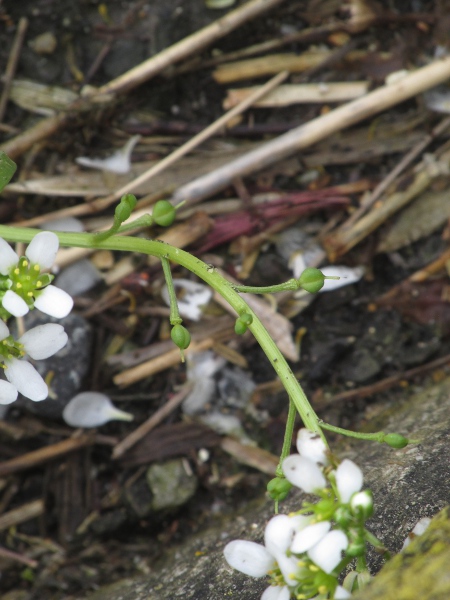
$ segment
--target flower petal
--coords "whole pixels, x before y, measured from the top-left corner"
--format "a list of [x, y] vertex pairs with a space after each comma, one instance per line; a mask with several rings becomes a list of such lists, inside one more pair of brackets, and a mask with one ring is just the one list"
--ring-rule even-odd
[[63, 419], [69, 426], [89, 428], [100, 426], [112, 420], [119, 420], [130, 421], [133, 419], [133, 415], [118, 409], [114, 406], [108, 396], [97, 392], [83, 392], [72, 398], [65, 407], [63, 411]]
[[5, 294], [2, 301], [2, 307], [6, 310], [12, 315], [16, 317], [20, 317], [23, 316], [29, 312], [28, 304], [23, 300], [20, 296], [14, 292], [9, 289]]
[[2, 238], [0, 238], [0, 274], [4, 275], [8, 275], [11, 268], [18, 263], [19, 257], [9, 244]]
[[363, 473], [359, 467], [349, 459], [345, 459], [336, 470], [335, 475], [337, 487], [341, 502], [348, 503], [352, 495], [361, 489], [363, 482]]
[[278, 515], [270, 519], [266, 526], [264, 539], [267, 550], [274, 556], [278, 551], [285, 553], [291, 545], [295, 532], [295, 525], [291, 517], [287, 515]]
[[291, 596], [289, 590], [286, 586], [280, 587], [282, 586], [270, 586], [264, 591], [261, 597], [261, 600], [289, 600]]
[[32, 240], [28, 246], [25, 253], [30, 262], [34, 264], [38, 264], [42, 269], [49, 269], [54, 263], [59, 246], [59, 241], [57, 235], [49, 231], [44, 231], [37, 234]]
[[312, 432], [305, 428], [299, 430], [297, 437], [297, 443], [296, 443], [299, 454], [310, 459], [314, 462], [324, 465], [328, 465], [327, 448], [319, 434]]
[[334, 598], [334, 600], [345, 600], [349, 598], [351, 598], [351, 594], [344, 588], [343, 587], [338, 585], [335, 591]]
[[315, 491], [326, 487], [326, 482], [325, 478], [317, 464], [308, 458], [298, 455], [291, 455], [284, 460], [282, 466], [284, 474], [290, 483], [300, 488], [307, 493], [314, 493]]
[[227, 544], [224, 549], [224, 556], [229, 565], [235, 569], [247, 575], [254, 577], [263, 577], [275, 566], [275, 562], [272, 556], [265, 547], [254, 542], [241, 540], [236, 540]]
[[10, 383], [4, 380], [0, 380], [0, 405], [6, 405], [10, 404], [16, 400], [18, 395], [17, 389]]
[[48, 389], [43, 379], [32, 365], [24, 360], [15, 359], [11, 359], [6, 361], [5, 375], [9, 382], [24, 396], [34, 401], [42, 401], [48, 397]]
[[339, 563], [341, 560], [341, 552], [347, 548], [348, 544], [347, 536], [341, 530], [333, 530], [327, 534], [312, 548], [308, 552], [309, 558], [326, 573], [330, 574]]
[[58, 324], [45, 324], [37, 326], [30, 330], [20, 337], [18, 341], [23, 344], [26, 352], [30, 357], [36, 360], [40, 360], [45, 359], [55, 354], [67, 344], [68, 337], [62, 326]]
[[4, 340], [4, 339], [10, 335], [9, 329], [8, 328], [6, 324], [0, 319], [0, 341]]
[[73, 300], [71, 296], [64, 291], [52, 285], [49, 285], [36, 295], [36, 299], [34, 305], [42, 312], [56, 318], [64, 318], [69, 314], [73, 306]]
[[310, 525], [298, 532], [295, 536], [291, 546], [291, 552], [298, 554], [305, 552], [310, 549], [322, 539], [329, 531], [331, 527], [331, 523], [327, 521], [315, 523]]

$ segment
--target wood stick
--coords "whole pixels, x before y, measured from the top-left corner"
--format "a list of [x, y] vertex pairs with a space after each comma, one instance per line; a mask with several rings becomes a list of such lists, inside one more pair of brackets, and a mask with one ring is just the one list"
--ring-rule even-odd
[[22, 455], [4, 462], [0, 463], [0, 476], [4, 476], [13, 473], [31, 468], [35, 466], [55, 459], [79, 449], [96, 443], [96, 437], [94, 436], [85, 434], [78, 437], [73, 437], [51, 445]]
[[203, 49], [211, 43], [223, 37], [246, 22], [281, 4], [285, 0], [250, 0], [250, 1], [230, 12], [224, 16], [145, 61], [97, 90], [96, 94], [102, 96], [106, 94], [119, 94], [134, 88], [158, 74], [169, 66]]
[[42, 515], [44, 511], [44, 503], [42, 499], [37, 499], [7, 512], [0, 516], [0, 531], [2, 531], [16, 525], [27, 521]]
[[362, 97], [314, 119], [262, 145], [258, 148], [214, 171], [193, 181], [177, 190], [171, 199], [176, 203], [186, 200], [190, 204], [197, 202], [229, 186], [235, 178], [247, 176], [320, 141], [337, 132], [410, 98], [447, 80], [450, 76], [450, 57], [438, 60], [409, 74], [399, 81], [390, 85], [386, 85]]
[[0, 122], [3, 121], [4, 116], [9, 97], [10, 90], [20, 55], [21, 50], [28, 26], [28, 20], [26, 17], [22, 17], [19, 21], [18, 27], [8, 60], [3, 81], [3, 89], [0, 100]]
[[[286, 106], [294, 104], [338, 102], [347, 101], [360, 97], [367, 93], [369, 85], [368, 81], [357, 81], [353, 82], [316, 83], [308, 84], [291, 84], [281, 85], [277, 88], [253, 103], [253, 108], [262, 107], [273, 107]], [[226, 98], [223, 103], [223, 109], [229, 109], [233, 107], [258, 89], [258, 85], [253, 87], [234, 89], [228, 89]]]
[[193, 386], [187, 383], [182, 389], [169, 400], [147, 420], [115, 446], [113, 450], [112, 457], [114, 459], [120, 458], [124, 453], [138, 442], [160, 423], [172, 412], [177, 408], [186, 397], [192, 389]]
[[249, 2], [228, 13], [224, 16], [166, 49], [96, 90], [91, 94], [75, 101], [66, 111], [59, 113], [55, 116], [46, 118], [33, 127], [1, 145], [0, 150], [4, 151], [12, 160], [18, 158], [34, 144], [47, 138], [69, 122], [73, 111], [86, 110], [90, 107], [95, 108], [100, 103], [109, 103], [116, 95], [129, 91], [159, 74], [162, 70], [204, 48], [216, 40], [226, 35], [246, 22], [281, 4], [285, 0], [250, 0]]

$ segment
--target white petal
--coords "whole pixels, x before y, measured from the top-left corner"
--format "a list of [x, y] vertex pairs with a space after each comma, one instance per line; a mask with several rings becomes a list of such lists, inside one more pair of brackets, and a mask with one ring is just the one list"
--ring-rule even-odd
[[9, 336], [10, 333], [8, 328], [6, 324], [0, 319], [0, 341], [4, 340], [5, 338]]
[[139, 140], [141, 136], [137, 135], [129, 139], [125, 146], [110, 156], [103, 159], [97, 158], [92, 159], [88, 157], [78, 157], [74, 160], [79, 164], [86, 167], [122, 174], [130, 172], [131, 166], [131, 156], [133, 148]]
[[25, 253], [30, 262], [34, 264], [38, 264], [42, 269], [49, 269], [54, 263], [59, 246], [59, 242], [58, 237], [53, 233], [48, 231], [44, 231], [37, 234], [32, 240], [28, 246]]
[[250, 541], [236, 540], [227, 544], [224, 549], [224, 556], [229, 565], [239, 571], [247, 575], [254, 577], [263, 577], [275, 566], [275, 562], [272, 556], [264, 546]]
[[328, 465], [327, 448], [319, 434], [311, 432], [307, 429], [303, 428], [299, 430], [297, 437], [297, 448], [300, 455], [308, 458], [314, 462], [324, 465]]
[[0, 380], [0, 405], [6, 405], [10, 404], [16, 400], [18, 395], [17, 389], [10, 383], [4, 380]]
[[291, 596], [289, 590], [286, 586], [280, 587], [282, 586], [270, 586], [264, 591], [261, 597], [261, 600], [289, 600]]
[[308, 551], [308, 555], [312, 561], [324, 571], [329, 574], [338, 565], [341, 560], [341, 552], [347, 548], [348, 544], [347, 536], [341, 531], [337, 530], [333, 530], [326, 535], [321, 541]]
[[14, 292], [9, 289], [5, 294], [3, 298], [2, 303], [3, 308], [7, 310], [12, 316], [19, 317], [23, 316], [29, 312], [28, 304], [23, 300], [20, 296]]
[[22, 395], [34, 401], [40, 401], [48, 398], [48, 389], [43, 379], [32, 365], [24, 360], [13, 359], [6, 361], [5, 376]]
[[334, 600], [345, 600], [349, 598], [351, 598], [351, 594], [344, 588], [343, 587], [338, 585], [335, 591], [334, 598]]
[[308, 526], [296, 534], [291, 546], [291, 551], [297, 554], [303, 553], [310, 549], [322, 539], [329, 531], [331, 527], [331, 523], [328, 521], [322, 521], [324, 522], [315, 523]]
[[340, 498], [343, 503], [348, 503], [352, 495], [361, 489], [363, 482], [363, 474], [360, 468], [356, 464], [346, 458], [339, 466], [335, 472], [336, 482]]
[[264, 539], [267, 550], [274, 555], [278, 552], [286, 552], [290, 546], [295, 533], [294, 523], [288, 515], [277, 515], [268, 521], [265, 531], [265, 537]]
[[54, 355], [67, 344], [68, 337], [61, 325], [57, 324], [46, 324], [40, 325], [26, 332], [18, 341], [23, 344], [26, 352], [30, 357], [36, 360], [42, 360]]
[[282, 466], [284, 474], [290, 483], [300, 488], [307, 493], [313, 493], [317, 490], [322, 489], [327, 486], [325, 478], [317, 464], [308, 458], [297, 455], [291, 455], [284, 460]]
[[122, 420], [129, 421], [133, 419], [133, 415], [117, 409], [106, 395], [96, 392], [83, 392], [72, 398], [63, 410], [63, 418], [68, 425], [74, 427], [78, 427], [91, 428], [100, 426], [112, 420]]
[[19, 257], [15, 251], [11, 247], [3, 238], [0, 238], [0, 274], [4, 275], [8, 275], [11, 268], [18, 263]]
[[[212, 297], [212, 291], [208, 286], [184, 279], [176, 279], [172, 282], [176, 290], [181, 290], [182, 294], [180, 299], [178, 301], [178, 307], [181, 316], [191, 320], [198, 321], [202, 315], [202, 307], [206, 306]], [[166, 286], [164, 286], [161, 293], [162, 296], [167, 305], [170, 305], [169, 295]]]
[[73, 300], [71, 296], [64, 291], [52, 285], [49, 285], [36, 295], [36, 299], [34, 305], [37, 308], [42, 312], [56, 318], [64, 318], [69, 314], [73, 306]]
[[354, 283], [360, 280], [364, 274], [365, 270], [362, 266], [352, 267], [333, 265], [320, 268], [324, 276], [336, 276], [340, 279], [326, 279], [320, 293], [325, 292], [332, 291]]

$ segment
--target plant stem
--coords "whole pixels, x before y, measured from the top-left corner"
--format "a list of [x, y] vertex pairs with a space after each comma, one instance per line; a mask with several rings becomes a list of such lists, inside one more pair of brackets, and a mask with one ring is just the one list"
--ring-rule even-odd
[[[300, 385], [279, 349], [257, 316], [238, 293], [234, 289], [232, 284], [225, 279], [212, 268], [199, 259], [184, 251], [160, 241], [150, 240], [130, 236], [124, 237], [114, 237], [99, 241], [95, 234], [81, 233], [56, 233], [62, 246], [136, 252], [167, 259], [179, 264], [196, 275], [220, 294], [235, 311], [239, 315], [246, 313], [252, 314], [253, 321], [249, 328], [265, 353], [295, 406], [304, 424], [310, 431], [318, 433], [326, 444], [326, 439], [323, 433], [317, 416]], [[16, 242], [29, 242], [40, 231], [35, 229], [19, 228], [0, 225], [0, 236], [9, 241]]]
[[295, 423], [296, 412], [296, 408], [294, 403], [290, 397], [289, 402], [289, 408], [284, 437], [282, 449], [280, 457], [279, 463], [276, 470], [276, 475], [280, 477], [285, 477], [282, 469], [282, 463], [285, 458], [289, 455], [292, 443], [293, 432]]
[[348, 437], [351, 437], [364, 440], [375, 441], [381, 443], [383, 442], [386, 434], [384, 432], [368, 433], [364, 433], [356, 432], [331, 425], [327, 424], [322, 421], [319, 421], [320, 427], [323, 429], [344, 435]]
[[167, 288], [169, 296], [170, 306], [170, 325], [182, 324], [182, 320], [180, 316], [178, 308], [177, 299], [174, 287], [173, 282], [170, 265], [169, 261], [165, 258], [161, 258], [162, 266]]

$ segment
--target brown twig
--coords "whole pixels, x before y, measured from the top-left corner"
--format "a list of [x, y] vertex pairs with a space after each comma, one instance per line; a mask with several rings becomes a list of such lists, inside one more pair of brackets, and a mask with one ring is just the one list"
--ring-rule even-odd
[[28, 19], [25, 17], [21, 17], [19, 21], [17, 30], [8, 60], [3, 80], [3, 90], [0, 99], [0, 122], [3, 121], [4, 116], [9, 97], [10, 90], [20, 55], [23, 43], [28, 26]]
[[118, 459], [129, 449], [133, 446], [159, 424], [172, 412], [178, 407], [192, 389], [192, 385], [188, 383], [176, 394], [169, 400], [146, 421], [114, 447], [112, 455], [112, 459]]
[[254, 150], [218, 169], [193, 181], [177, 190], [172, 199], [175, 204], [184, 200], [190, 203], [195, 203], [227, 187], [238, 177], [243, 177], [262, 169], [337, 132], [395, 105], [439, 84], [450, 77], [450, 56], [436, 61], [411, 73], [398, 82], [384, 86], [362, 97], [314, 119], [262, 145]]

